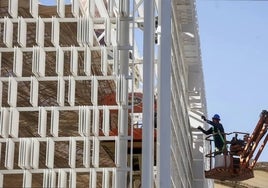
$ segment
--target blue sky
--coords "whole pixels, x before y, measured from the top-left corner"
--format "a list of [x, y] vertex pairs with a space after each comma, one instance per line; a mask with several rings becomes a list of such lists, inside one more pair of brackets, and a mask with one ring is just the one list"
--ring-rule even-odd
[[[252, 133], [259, 119], [259, 115], [263, 109], [268, 110], [268, 89], [266, 81], [268, 76], [268, 1], [221, 1], [197, 0], [197, 9], [203, 68], [204, 74], [208, 113], [209, 119], [216, 113], [221, 114], [222, 123], [226, 132], [238, 131]], [[259, 161], [268, 161], [268, 143], [259, 159]]]
[[[55, 5], [57, 1], [58, 0], [39, 0], [40, 4], [49, 5]], [[71, 1], [72, 0], [65, 0], [65, 3], [69, 4]]]

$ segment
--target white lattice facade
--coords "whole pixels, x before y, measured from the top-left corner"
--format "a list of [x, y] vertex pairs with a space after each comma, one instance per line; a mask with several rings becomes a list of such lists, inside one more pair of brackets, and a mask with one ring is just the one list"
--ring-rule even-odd
[[[127, 144], [131, 137], [127, 134], [128, 122], [128, 83], [131, 78], [129, 70], [129, 55], [132, 49], [128, 34], [124, 40], [115, 31], [123, 29], [128, 33], [130, 20], [128, 7], [121, 7], [115, 1], [105, 2], [85, 1], [85, 3], [74, 0], [70, 5], [66, 5], [64, 0], [57, 1], [57, 5], [53, 7], [40, 6], [38, 0], [25, 1], [10, 0], [1, 2], [1, 34], [0, 49], [1, 75], [0, 79], [1, 105], [1, 139], [1, 156], [0, 187], [10, 186], [29, 187], [35, 186], [52, 187], [101, 187], [123, 187], [127, 185], [127, 177], [130, 171], [130, 165], [127, 161]], [[105, 105], [100, 100], [107, 96], [116, 92], [116, 100], [114, 105]], [[108, 152], [103, 151], [102, 142], [110, 142], [114, 147], [113, 153], [108, 160]], [[111, 120], [118, 131], [114, 136], [110, 136]], [[111, 111], [116, 111], [115, 115], [117, 119], [111, 118]], [[114, 13], [115, 9], [125, 14], [125, 16]], [[108, 5], [111, 9], [106, 10]]]
[[[136, 34], [137, 30], [143, 32], [148, 29], [145, 21], [146, 15], [143, 10], [144, 0], [73, 0], [67, 5], [64, 0], [57, 0], [54, 6], [41, 6], [38, 0], [0, 0], [0, 104], [1, 108], [0, 131], [0, 187], [12, 186], [17, 187], [95, 187], [110, 188], [141, 187], [141, 175], [142, 160], [146, 161], [147, 156], [141, 156], [141, 140], [136, 139], [133, 129], [135, 105], [140, 102], [133, 97], [136, 90], [140, 91], [141, 81], [147, 80], [145, 71], [142, 78], [143, 60], [139, 55], [136, 48], [160, 47], [160, 55], [170, 56], [171, 71], [164, 74], [170, 78], [171, 87], [165, 92], [171, 96], [166, 99], [166, 94], [160, 90], [166, 85], [159, 80], [155, 95], [159, 98], [157, 108], [166, 107], [171, 110], [167, 117], [166, 113], [152, 107], [150, 114], [157, 112], [158, 124], [165, 121], [170, 122], [170, 140], [163, 142], [165, 138], [159, 126], [153, 129], [158, 132], [153, 145], [159, 152], [163, 148], [170, 149], [170, 159], [166, 159], [171, 166], [169, 172], [160, 174], [161, 164], [165, 164], [160, 152], [153, 157], [153, 175], [153, 186], [160, 187], [162, 179], [166, 179], [172, 187], [207, 187], [211, 182], [204, 180], [203, 174], [204, 166], [204, 151], [199, 150], [203, 145], [202, 136], [193, 129], [201, 123], [195, 119], [201, 114], [206, 113], [206, 108], [196, 15], [194, 1], [170, 0], [170, 21], [171, 27], [166, 29], [172, 40], [168, 42], [162, 39], [165, 24], [159, 10], [165, 10], [162, 0], [154, 1], [155, 10], [152, 27], [153, 33], [143, 33], [143, 38]], [[147, 37], [153, 37], [153, 43], [140, 46], [134, 43]], [[151, 62], [161, 68], [161, 60], [159, 56]], [[170, 47], [170, 52], [162, 52], [165, 45]], [[161, 77], [162, 72], [158, 69], [156, 75]], [[144, 124], [137, 131], [143, 130]], [[142, 93], [150, 91], [145, 88]], [[143, 112], [143, 117], [149, 115]]]

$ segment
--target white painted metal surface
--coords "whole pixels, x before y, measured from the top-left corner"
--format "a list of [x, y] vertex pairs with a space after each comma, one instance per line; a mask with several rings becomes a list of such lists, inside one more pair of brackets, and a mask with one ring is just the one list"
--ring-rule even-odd
[[144, 44], [143, 51], [144, 49], [143, 64], [143, 123], [143, 131], [142, 138], [143, 136], [142, 147], [143, 151], [142, 154], [142, 187], [154, 188], [154, 176], [153, 172], [154, 160], [155, 156], [154, 155], [154, 43], [155, 31], [154, 33], [155, 28], [154, 19], [155, 21], [154, 14], [154, 1], [144, 1], [144, 9], [146, 10], [144, 14]]
[[[208, 187], [212, 183], [204, 179], [202, 175], [204, 166], [204, 152], [207, 148], [203, 143], [201, 135], [193, 129], [201, 123], [197, 120], [200, 114], [206, 113], [206, 104], [199, 45], [198, 30], [194, 0], [157, 0], [153, 1], [133, 0], [72, 0], [71, 5], [71, 16], [67, 16], [64, 0], [57, 0], [55, 15], [46, 18], [39, 16], [40, 10], [37, 0], [29, 0], [29, 17], [21, 17], [19, 13], [19, 0], [9, 0], [7, 7], [8, 16], [0, 17], [0, 29], [2, 33], [0, 52], [0, 64], [2, 69], [5, 64], [3, 58], [8, 54], [12, 54], [13, 61], [11, 71], [6, 74], [0, 73], [0, 101], [1, 109], [0, 132], [0, 150], [5, 151], [5, 156], [1, 156], [5, 167], [0, 169], [0, 188], [5, 180], [5, 175], [12, 174], [21, 174], [23, 180], [21, 187], [31, 187], [35, 174], [41, 174], [43, 178], [42, 187], [76, 187], [79, 173], [87, 173], [89, 187], [97, 187], [99, 181], [102, 187], [124, 188], [128, 186], [136, 188], [140, 186], [139, 181], [131, 182], [136, 174], [132, 172], [131, 156], [128, 155], [128, 142], [134, 138], [128, 135], [128, 111], [130, 107], [128, 99], [129, 88], [133, 86], [139, 86], [141, 79], [139, 69], [144, 70], [143, 81], [143, 104], [143, 135], [142, 174], [139, 170], [143, 187]], [[36, 136], [32, 138], [25, 138], [20, 135], [20, 118], [22, 113], [37, 113]], [[99, 104], [99, 90], [103, 81], [114, 82], [116, 86], [116, 105], [103, 106]], [[76, 135], [71, 137], [62, 135], [61, 114], [67, 111], [77, 112]], [[115, 166], [107, 167], [102, 167], [100, 159], [101, 145], [102, 141], [109, 141], [114, 143], [115, 157], [114, 155]], [[54, 92], [56, 97], [54, 105], [40, 106], [40, 88], [44, 84], [54, 83], [56, 87]], [[76, 43], [69, 46], [62, 45], [61, 26], [64, 23], [76, 24]], [[65, 142], [68, 147], [66, 154], [68, 163], [66, 168], [55, 168], [55, 154], [59, 142]], [[90, 83], [89, 91], [90, 95], [86, 100], [86, 105], [77, 105], [77, 85], [82, 81]], [[154, 160], [154, 96], [157, 96], [157, 162], [155, 167]], [[118, 135], [109, 136], [111, 129], [109, 125], [112, 110], [118, 110]], [[20, 88], [23, 84], [29, 85], [29, 95], [27, 99], [27, 105], [21, 105], [19, 98]], [[100, 52], [100, 65], [101, 75], [97, 75], [92, 71], [94, 54], [96, 51]], [[56, 54], [55, 65], [55, 71], [50, 75], [46, 66], [50, 52]], [[25, 64], [24, 57], [30, 54], [31, 58], [32, 75], [25, 74], [24, 69]], [[45, 147], [45, 165], [41, 168], [39, 164], [40, 157], [39, 152], [43, 143]], [[28, 40], [30, 33], [30, 28], [35, 26], [34, 46], [30, 46]], [[76, 151], [79, 143], [83, 145], [81, 150], [82, 160], [80, 165], [76, 161], [78, 157]], [[140, 46], [144, 50], [142, 59], [137, 51]], [[155, 45], [159, 45], [159, 51], [155, 54]], [[142, 38], [145, 43], [136, 45]], [[70, 62], [65, 61], [66, 56], [70, 56]], [[18, 167], [14, 167], [14, 160], [18, 162]], [[156, 77], [154, 66], [158, 69]], [[136, 31], [140, 32], [143, 36], [137, 35]], [[79, 54], [83, 54], [83, 58], [79, 59]], [[49, 37], [44, 35], [49, 30]], [[78, 69], [82, 66], [82, 74]], [[155, 82], [157, 82], [157, 90], [155, 90]], [[136, 83], [129, 78], [135, 78]], [[19, 152], [19, 156], [14, 155]]]
[[160, 29], [161, 27], [160, 38], [158, 72], [159, 77], [158, 82], [158, 92], [157, 127], [157, 147], [157, 182], [156, 184], [158, 188], [165, 187], [171, 187], [171, 179], [168, 177], [171, 177], [171, 146], [171, 97], [171, 62], [171, 34], [171, 1], [161, 0], [158, 5], [159, 5], [159, 16], [158, 20]]

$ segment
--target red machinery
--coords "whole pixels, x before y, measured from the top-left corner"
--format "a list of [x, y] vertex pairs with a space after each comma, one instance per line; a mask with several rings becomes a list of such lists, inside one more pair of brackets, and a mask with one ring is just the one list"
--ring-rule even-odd
[[[222, 153], [225, 153], [217, 156], [215, 152], [211, 152], [205, 156], [210, 159], [210, 169], [204, 172], [206, 178], [223, 180], [240, 181], [246, 180], [254, 177], [253, 169], [256, 163], [268, 140], [268, 136], [267, 132], [268, 128], [268, 111], [264, 110], [260, 113], [260, 118], [251, 136], [245, 133], [237, 132], [226, 134], [226, 137], [230, 135], [235, 134], [235, 135], [231, 141], [226, 141], [227, 148], [231, 148]], [[242, 139], [236, 139], [243, 134], [244, 138]], [[212, 162], [214, 160], [215, 164], [212, 169]], [[206, 139], [212, 141], [211, 136]], [[260, 146], [259, 144], [262, 140], [262, 144]]]

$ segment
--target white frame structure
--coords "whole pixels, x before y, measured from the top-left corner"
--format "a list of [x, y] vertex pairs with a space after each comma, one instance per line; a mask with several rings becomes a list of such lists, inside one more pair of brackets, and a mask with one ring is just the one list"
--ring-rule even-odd
[[[204, 179], [203, 174], [206, 164], [203, 156], [207, 148], [202, 139], [202, 135], [195, 128], [202, 124], [197, 118], [202, 114], [206, 114], [206, 104], [197, 24], [194, 0], [72, 0], [70, 5], [66, 5], [64, 0], [57, 0], [54, 14], [48, 17], [41, 16], [43, 10], [38, 0], [29, 0], [29, 7], [25, 9], [28, 16], [20, 15], [20, 0], [6, 0], [6, 12], [0, 12], [0, 115], [0, 159], [4, 165], [0, 167], [0, 188], [6, 183], [5, 178], [11, 174], [18, 174], [22, 180], [22, 187], [32, 187], [36, 175], [42, 176], [40, 185], [44, 187], [76, 187], [80, 174], [86, 174], [88, 187], [116, 188], [157, 187], [209, 187], [213, 182]], [[133, 95], [134, 91], [143, 91], [142, 136], [142, 153], [140, 157], [141, 172], [133, 172], [133, 110], [134, 106]], [[100, 104], [100, 91], [103, 87], [103, 82], [114, 83], [115, 89], [115, 105]], [[74, 135], [63, 136], [62, 115], [67, 112], [76, 114]], [[102, 167], [101, 155], [103, 142], [111, 142], [114, 148], [113, 165]], [[36, 118], [28, 124], [35, 127], [36, 135], [29, 137], [21, 134], [22, 117], [24, 113], [35, 114]], [[61, 32], [63, 24], [69, 24], [76, 28], [75, 44], [63, 44]], [[56, 155], [59, 143], [65, 143], [66, 167], [59, 167], [56, 163]], [[77, 90], [81, 82], [87, 83], [88, 97], [79, 102]], [[111, 137], [111, 114], [117, 110], [117, 134]], [[44, 99], [46, 86], [53, 87], [53, 99]], [[23, 105], [20, 97], [23, 86], [29, 94], [25, 97]], [[3, 60], [11, 53], [12, 62], [8, 66]], [[50, 56], [54, 57], [54, 68], [47, 66]], [[100, 74], [95, 73], [92, 67], [99, 63]], [[132, 111], [131, 122], [129, 127], [129, 111]], [[30, 62], [25, 62], [26, 55], [31, 57]], [[157, 112], [157, 127], [153, 124]], [[139, 49], [143, 51], [143, 57], [138, 53]], [[25, 72], [25, 67], [29, 68], [31, 73]], [[97, 52], [99, 55], [98, 60], [94, 59]], [[132, 101], [129, 101], [129, 92], [132, 96]], [[40, 164], [42, 156], [45, 164]], [[80, 146], [81, 154], [76, 152]], [[141, 40], [143, 44], [136, 44]], [[157, 102], [156, 110], [154, 98]], [[154, 136], [157, 131], [156, 142]], [[80, 162], [78, 154], [82, 156]], [[34, 41], [29, 43], [28, 38]]]

